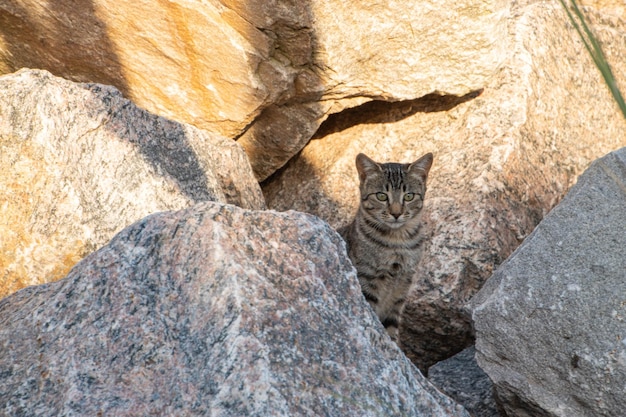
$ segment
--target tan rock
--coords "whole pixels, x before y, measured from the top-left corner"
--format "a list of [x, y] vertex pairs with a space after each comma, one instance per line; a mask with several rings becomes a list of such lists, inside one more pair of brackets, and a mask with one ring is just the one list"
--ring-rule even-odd
[[172, 2], [124, 1], [114, 3], [99, 1], [77, 4], [71, 1], [57, 1], [52, 4], [38, 0], [18, 0], [5, 10], [0, 31], [0, 67], [7, 73], [23, 67], [45, 68], [58, 75], [78, 81], [93, 81], [114, 85], [135, 102], [153, 112], [233, 137], [241, 132], [258, 114], [262, 107], [274, 102], [290, 85], [293, 77], [286, 66], [270, 59], [275, 41], [261, 30], [273, 24], [271, 16], [260, 7], [236, 11], [219, 2], [176, 1]]
[[[510, 35], [499, 40], [508, 53], [504, 63], [477, 98], [429, 95], [421, 99], [393, 104], [373, 102], [329, 118], [313, 141], [263, 188], [269, 207], [279, 210], [294, 209], [316, 214], [337, 228], [350, 220], [358, 203], [357, 174], [353, 164], [356, 153], [363, 152], [380, 161], [411, 161], [428, 151], [435, 154], [423, 216], [430, 239], [416, 276], [417, 286], [408, 304], [401, 336], [406, 354], [422, 369], [460, 350], [472, 341], [472, 330], [465, 306], [497, 266], [512, 252], [539, 221], [561, 198], [588, 164], [597, 157], [626, 144], [626, 125], [599, 74], [558, 4], [537, 3], [516, 9], [508, 21]], [[599, 28], [608, 54], [620, 79], [626, 80], [626, 47], [621, 40], [626, 27], [623, 22], [609, 19]]]
[[315, 0], [310, 2], [313, 50], [308, 65], [313, 69], [313, 73], [302, 72], [299, 78], [316, 101], [302, 105], [302, 94], [296, 94], [292, 101], [263, 113], [239, 140], [251, 159], [257, 178], [264, 180], [302, 148], [328, 115], [374, 99], [393, 101], [413, 99], [435, 92], [464, 95], [483, 86], [500, 64], [504, 54], [503, 45], [497, 41], [506, 33], [507, 2], [501, 0], [450, 2], [434, 5], [431, 1], [366, 3], [360, 2], [340, 2], [332, 0]]
[[163, 116], [217, 132], [232, 138], [238, 137], [249, 155], [257, 177], [263, 180], [302, 148], [328, 114], [377, 98], [391, 101], [416, 98], [434, 91], [463, 95], [482, 86], [502, 61], [502, 44], [498, 41], [506, 30], [507, 2], [503, 0], [448, 2], [433, 5], [432, 1], [367, 3], [318, 0], [299, 2], [287, 0], [239, 1], [227, 0], [203, 2], [188, 0], [162, 2], [132, 1], [78, 3], [69, 1], [16, 0], [3, 8], [0, 24], [0, 72], [12, 72], [23, 67], [43, 68], [72, 80], [97, 82], [114, 85], [140, 106]]
[[601, 12], [606, 15], [613, 15], [625, 19], [626, 17], [626, 3], [622, 0], [580, 0], [576, 2], [580, 6], [588, 6], [593, 8]]
[[462, 95], [482, 87], [493, 74], [503, 59], [504, 45], [498, 41], [506, 32], [506, 17], [509, 7], [508, 2], [503, 0], [477, 1], [473, 0], [436, 2], [431, 1], [358, 3], [348, 1], [316, 0], [311, 3], [317, 46], [317, 62], [324, 67], [323, 77], [327, 90], [324, 97], [340, 101], [345, 98], [362, 97], [391, 100], [412, 99], [434, 92]]
[[263, 197], [242, 148], [229, 139], [153, 115], [136, 107], [113, 88], [96, 84], [77, 84], [55, 77], [44, 71], [24, 71], [0, 77], [0, 167], [0, 298], [25, 286], [60, 279], [80, 259], [106, 242], [123, 227], [153, 212], [183, 208], [195, 202], [213, 200], [259, 209], [264, 207]]

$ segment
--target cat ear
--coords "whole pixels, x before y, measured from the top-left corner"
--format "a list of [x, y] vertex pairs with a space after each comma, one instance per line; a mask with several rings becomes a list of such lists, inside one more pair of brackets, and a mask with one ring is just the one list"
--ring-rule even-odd
[[409, 165], [408, 170], [409, 172], [414, 171], [420, 171], [425, 180], [428, 174], [433, 162], [433, 153], [428, 153], [414, 162]]
[[356, 158], [356, 167], [359, 174], [359, 179], [363, 182], [368, 175], [374, 173], [381, 172], [382, 170], [379, 164], [374, 161], [361, 152]]

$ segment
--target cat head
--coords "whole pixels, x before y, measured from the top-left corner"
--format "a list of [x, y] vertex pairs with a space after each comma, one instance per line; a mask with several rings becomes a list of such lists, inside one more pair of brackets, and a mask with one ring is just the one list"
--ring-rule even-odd
[[426, 188], [426, 180], [433, 161], [433, 153], [428, 153], [411, 164], [389, 163], [378, 163], [363, 154], [359, 154], [356, 159], [356, 165], [360, 180], [361, 208], [367, 217], [381, 228], [399, 229], [406, 225], [414, 225], [418, 220], [418, 215], [422, 209]]

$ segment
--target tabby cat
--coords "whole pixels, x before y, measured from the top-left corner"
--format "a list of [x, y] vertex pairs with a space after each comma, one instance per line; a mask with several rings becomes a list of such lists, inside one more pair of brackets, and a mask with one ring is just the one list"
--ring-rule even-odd
[[426, 180], [433, 161], [433, 155], [430, 152], [411, 164], [389, 163], [377, 163], [362, 153], [356, 157], [356, 167], [359, 174], [361, 201], [357, 214], [353, 222], [339, 231], [347, 244], [349, 256], [356, 269], [363, 295], [375, 311], [391, 338], [398, 344], [398, 329], [405, 302], [412, 284], [412, 278], [421, 255], [423, 238], [419, 216], [422, 208], [426, 189]]

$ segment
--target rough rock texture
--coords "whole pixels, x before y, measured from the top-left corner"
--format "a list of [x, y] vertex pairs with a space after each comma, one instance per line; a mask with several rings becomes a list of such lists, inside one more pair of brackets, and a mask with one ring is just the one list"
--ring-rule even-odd
[[[346, 224], [355, 213], [358, 202], [358, 178], [354, 164], [355, 156], [361, 151], [379, 161], [412, 161], [428, 151], [435, 154], [423, 215], [429, 240], [416, 276], [418, 284], [408, 303], [401, 333], [405, 352], [422, 370], [472, 344], [471, 320], [465, 306], [495, 269], [519, 244], [549, 210], [560, 200], [579, 174], [596, 158], [626, 144], [626, 125], [599, 74], [559, 5], [541, 2], [514, 8], [508, 22], [509, 34], [500, 40], [509, 52], [503, 66], [485, 86], [481, 95], [471, 94], [460, 97], [432, 94], [417, 100], [394, 103], [372, 102], [330, 117], [310, 144], [279, 173], [263, 184], [268, 206], [279, 210], [294, 209], [318, 215], [335, 227]], [[597, 16], [597, 27], [618, 80], [626, 80], [625, 22]]]
[[257, 1], [213, 0], [209, 1], [179, 0], [165, 2], [92, 0], [88, 2], [27, 0], [17, 0], [0, 5], [0, 73], [12, 72], [23, 67], [43, 68], [68, 79], [113, 84], [140, 106], [164, 116], [218, 132], [232, 138], [242, 135], [242, 144], [249, 154], [258, 177], [264, 179], [303, 147], [327, 114], [376, 98], [391, 100], [413, 99], [434, 91], [462, 95], [483, 85], [501, 61], [503, 46], [498, 40], [506, 28], [507, 0], [489, 0], [389, 2], [263, 0]]
[[185, 210], [151, 215], [121, 232], [106, 246], [84, 259], [61, 281], [25, 289], [0, 301], [0, 413], [4, 415], [117, 415], [306, 416], [469, 416], [464, 410], [429, 384], [388, 337], [360, 293], [360, 288], [340, 237], [322, 220], [302, 213], [255, 212], [216, 203], [201, 203]]
[[475, 348], [472, 346], [446, 360], [433, 365], [428, 372], [428, 378], [431, 383], [465, 407], [472, 417], [501, 417], [493, 393], [493, 384], [487, 375], [477, 364], [475, 358]]
[[626, 409], [626, 292], [626, 172], [626, 147], [594, 162], [558, 206], [552, 210], [520, 247], [497, 271], [475, 298], [473, 314], [477, 335], [477, 361], [495, 383], [499, 399], [509, 417], [524, 416], [623, 416]]
[[0, 77], [0, 255], [0, 298], [24, 286], [62, 278], [77, 261], [103, 244], [124, 227], [153, 212], [186, 207], [195, 202], [213, 200], [259, 209], [264, 207], [263, 197], [243, 150], [231, 140], [155, 116], [136, 107], [113, 88], [95, 84], [78, 84], [55, 77], [44, 71], [24, 71]]
[[612, 15], [619, 17], [623, 19], [626, 18], [626, 4], [621, 0], [579, 0], [577, 4], [585, 6], [589, 6], [601, 11], [603, 14]]
[[[507, 2], [502, 0], [479, 1], [475, 0], [451, 1], [435, 3], [430, 0], [407, 2], [364, 2], [325, 0], [311, 0], [306, 7], [310, 21], [302, 25], [309, 28], [310, 52], [306, 65], [313, 70], [296, 77], [294, 97], [263, 112], [253, 125], [239, 140], [249, 156], [258, 179], [263, 180], [282, 166], [308, 142], [327, 115], [375, 99], [391, 101], [414, 99], [434, 91], [463, 95], [481, 87], [500, 64], [503, 50], [497, 39], [506, 29], [504, 16], [507, 11]], [[309, 91], [299, 95], [299, 85], [306, 85]], [[278, 33], [279, 44], [283, 37]]]

